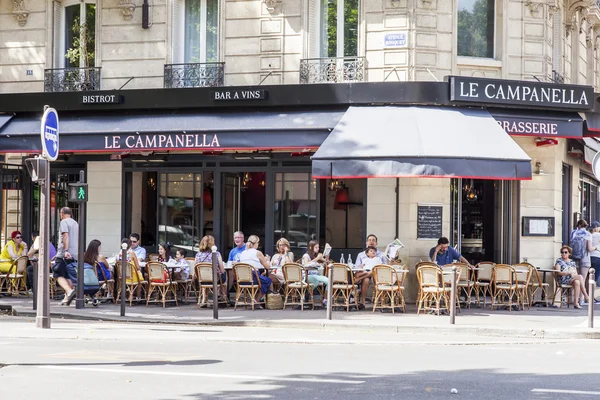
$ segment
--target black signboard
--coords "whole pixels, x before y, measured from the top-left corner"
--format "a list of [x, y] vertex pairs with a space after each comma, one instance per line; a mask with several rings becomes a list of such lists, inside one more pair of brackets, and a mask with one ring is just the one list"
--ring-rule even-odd
[[109, 94], [96, 95], [88, 94], [82, 94], [81, 97], [81, 104], [121, 104], [123, 101], [123, 95]]
[[219, 101], [232, 101], [255, 100], [267, 100], [267, 91], [262, 89], [230, 90], [225, 89], [223, 90], [216, 90], [211, 93], [212, 100]]
[[570, 138], [581, 139], [583, 134], [583, 120], [576, 112], [535, 111], [529, 110], [525, 112], [503, 109], [492, 109], [488, 108], [488, 110], [501, 127], [510, 135], [533, 136], [537, 137], [548, 136], [559, 138]]
[[442, 222], [443, 224], [442, 211], [443, 207], [440, 205], [418, 205], [417, 216], [417, 239], [439, 239], [442, 235]]
[[584, 110], [594, 109], [594, 91], [592, 86], [572, 85], [538, 82], [521, 81], [454, 76], [450, 76], [450, 100], [460, 102], [526, 106], [533, 107]]

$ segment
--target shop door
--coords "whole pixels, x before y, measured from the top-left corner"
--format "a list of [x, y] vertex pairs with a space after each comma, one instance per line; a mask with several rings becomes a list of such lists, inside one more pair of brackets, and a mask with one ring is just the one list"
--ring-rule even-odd
[[223, 183], [223, 191], [222, 202], [223, 212], [222, 225], [221, 229], [222, 235], [222, 243], [224, 243], [225, 251], [221, 251], [222, 256], [226, 258], [230, 250], [234, 247], [233, 236], [234, 232], [241, 230], [240, 222], [241, 200], [241, 178], [239, 174], [231, 173], [223, 173], [222, 181]]

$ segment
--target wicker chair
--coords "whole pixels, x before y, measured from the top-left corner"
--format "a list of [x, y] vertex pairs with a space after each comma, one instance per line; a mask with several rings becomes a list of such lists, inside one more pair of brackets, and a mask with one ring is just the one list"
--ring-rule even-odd
[[528, 294], [530, 306], [533, 305], [537, 291], [540, 290], [542, 295], [541, 297], [545, 303], [548, 308], [548, 304], [549, 294], [548, 296], [549, 283], [543, 281], [538, 270], [532, 264], [526, 263], [520, 263], [519, 265], [526, 265], [530, 270], [530, 277], [528, 287]]
[[569, 308], [570, 304], [574, 304], [574, 293], [573, 286], [569, 284], [560, 284], [560, 277], [557, 271], [553, 272], [554, 283], [554, 287], [555, 287], [553, 295], [553, 303], [558, 295], [560, 298], [560, 303], [559, 307], [563, 308], [562, 307], [563, 303], [567, 303], [567, 308]]
[[[143, 289], [149, 283], [144, 280], [140, 280], [137, 273], [137, 270], [134, 264], [130, 262], [126, 262], [125, 272], [126, 286], [129, 293], [129, 300], [130, 306], [132, 305], [134, 292], [140, 285]], [[117, 295], [115, 301], [118, 302], [121, 295], [121, 285], [120, 283], [123, 275], [122, 274], [121, 262], [120, 260], [115, 263], [115, 268], [117, 288]]]
[[471, 299], [475, 285], [474, 276], [474, 272], [468, 264], [464, 263], [455, 263], [451, 265], [457, 266], [459, 276], [457, 284], [457, 295], [460, 299], [460, 294], [464, 294], [466, 306], [470, 309]]
[[[285, 292], [284, 297], [283, 310], [288, 305], [292, 306], [299, 305], [303, 311], [304, 307], [304, 304], [311, 304], [314, 311], [314, 300], [313, 295], [314, 285], [307, 283], [307, 274], [304, 268], [300, 264], [292, 263], [285, 263], [282, 267], [284, 278], [284, 288]], [[304, 301], [306, 294], [308, 293], [309, 301]], [[288, 297], [290, 301], [288, 304]]]
[[101, 287], [106, 284], [106, 292], [107, 298], [109, 294], [114, 298], [114, 286], [115, 280], [111, 278], [112, 279], [107, 279], [107, 278], [104, 272], [104, 269], [99, 266], [97, 262], [95, 264], [94, 272], [95, 272], [99, 282], [100, 287]]
[[477, 272], [474, 286], [477, 304], [481, 305], [480, 296], [481, 294], [483, 298], [483, 305], [485, 308], [486, 302], [486, 296], [492, 297], [493, 269], [494, 270], [495, 263], [491, 262], [481, 262], [476, 265]]
[[[444, 284], [442, 269], [434, 264], [429, 263], [427, 264], [418, 266], [417, 271], [417, 276], [419, 283], [419, 289], [418, 306], [417, 315], [422, 311], [434, 310], [439, 315], [442, 310], [449, 311], [449, 299], [451, 288]], [[431, 306], [435, 302], [435, 308]]]
[[405, 273], [399, 273], [396, 268], [386, 265], [376, 265], [372, 270], [372, 274], [374, 282], [374, 289], [375, 289], [373, 305], [373, 312], [375, 312], [378, 307], [382, 309], [391, 309], [393, 314], [398, 305], [405, 313], [404, 289], [403, 282]]
[[151, 254], [147, 254], [146, 259], [148, 261], [153, 261], [157, 262], [159, 257], [159, 255], [155, 253], [149, 253]]
[[19, 295], [20, 294], [28, 295], [26, 284], [26, 277], [28, 261], [28, 256], [20, 256], [12, 262], [11, 266], [5, 278], [7, 284], [8, 292], [10, 293]]
[[[148, 306], [151, 296], [156, 288], [160, 297], [158, 301], [162, 303], [164, 309], [166, 306], [167, 296], [170, 292], [173, 294], [176, 305], [178, 305], [176, 287], [170, 276], [165, 280], [165, 268], [162, 263], [150, 261], [146, 265], [148, 273], [149, 287], [147, 294], [146, 308]], [[129, 292], [132, 292], [131, 288]]]
[[514, 305], [513, 300], [516, 296], [516, 304], [519, 305], [520, 301], [520, 290], [516, 270], [511, 265], [503, 264], [496, 264], [494, 268], [493, 280], [494, 288], [491, 309], [500, 306], [506, 306], [511, 310]]
[[[209, 305], [208, 291], [213, 292], [213, 269], [211, 263], [197, 263], [194, 267], [195, 275], [198, 282], [199, 293], [197, 303], [197, 309], [204, 305]], [[226, 292], [227, 284], [221, 280], [220, 274], [218, 274], [218, 278], [217, 287], [219, 299], [218, 304], [224, 303], [228, 308], [229, 304], [228, 298], [221, 296], [219, 292]]]
[[519, 297], [521, 301], [522, 308], [525, 309], [525, 302], [527, 303], [527, 307], [530, 308], [533, 298], [530, 293], [532, 270], [536, 270], [531, 264], [527, 263], [518, 263], [513, 265], [516, 274], [516, 278], [519, 288]]
[[[247, 306], [251, 305], [253, 311], [256, 305], [265, 305], [265, 301], [259, 302], [255, 301], [256, 294], [260, 292], [261, 288], [260, 284], [259, 273], [257, 269], [250, 265], [245, 263], [237, 263], [234, 267], [236, 278], [236, 295], [234, 309], [236, 311], [238, 304]], [[254, 283], [253, 274], [257, 279], [257, 283]], [[241, 298], [243, 298], [243, 302], [239, 302]]]
[[[341, 305], [345, 305], [348, 312], [350, 310], [350, 297], [353, 296], [356, 309], [358, 309], [358, 293], [357, 291], [358, 287], [354, 281], [354, 275], [351, 268], [347, 264], [334, 263], [329, 267], [333, 268], [332, 287], [333, 292], [332, 297], [332, 306]], [[344, 302], [339, 305], [337, 301], [340, 296]]]

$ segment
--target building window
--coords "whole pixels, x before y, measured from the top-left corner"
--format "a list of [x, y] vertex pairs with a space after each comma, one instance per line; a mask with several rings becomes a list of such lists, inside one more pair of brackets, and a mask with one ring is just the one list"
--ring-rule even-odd
[[598, 182], [586, 175], [582, 174], [580, 178], [580, 208], [581, 218], [586, 220], [589, 223], [598, 220], [600, 215], [599, 190]]
[[96, 5], [92, 2], [78, 2], [74, 4], [61, 5], [60, 3], [55, 2], [54, 16], [55, 24], [54, 38], [55, 42], [54, 54], [56, 68], [70, 67], [81, 68], [95, 66], [95, 55]]
[[320, 57], [353, 57], [357, 56], [358, 48], [358, 30], [359, 4], [358, 0], [322, 0], [320, 8]]
[[457, 38], [458, 56], [462, 56], [486, 58], [494, 58], [495, 0], [458, 0], [458, 33]]
[[173, 63], [206, 63], [218, 61], [219, 6], [218, 0], [176, 0], [172, 3], [174, 8], [173, 15]]

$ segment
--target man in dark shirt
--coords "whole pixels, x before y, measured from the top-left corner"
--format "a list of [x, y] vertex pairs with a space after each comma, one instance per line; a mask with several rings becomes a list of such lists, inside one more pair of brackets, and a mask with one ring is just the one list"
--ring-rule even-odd
[[429, 255], [431, 262], [437, 263], [440, 266], [451, 264], [454, 260], [458, 260], [469, 265], [469, 262], [459, 253], [453, 248], [449, 246], [449, 241], [446, 237], [442, 237], [438, 239], [438, 245], [430, 249]]

